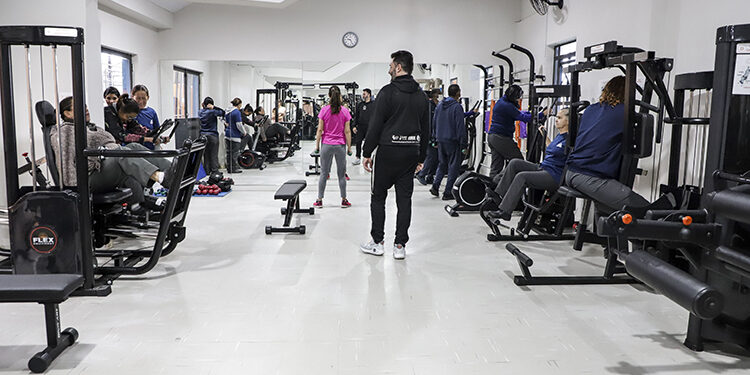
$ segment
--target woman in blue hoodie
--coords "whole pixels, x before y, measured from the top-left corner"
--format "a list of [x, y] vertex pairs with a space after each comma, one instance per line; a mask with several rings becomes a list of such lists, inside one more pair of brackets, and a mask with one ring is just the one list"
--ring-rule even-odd
[[242, 139], [245, 135], [245, 130], [243, 126], [241, 110], [242, 106], [242, 102], [240, 98], [235, 98], [230, 102], [235, 108], [225, 116], [226, 123], [225, 132], [226, 159], [226, 168], [229, 173], [241, 173], [242, 171], [238, 168], [238, 164], [237, 160], [241, 150], [241, 145]]
[[218, 107], [214, 106], [214, 100], [210, 97], [206, 97], [202, 103], [202, 108], [199, 113], [201, 123], [200, 134], [205, 136], [207, 140], [203, 162], [204, 171], [209, 175], [219, 170], [218, 154], [219, 136], [217, 125], [218, 117], [225, 117], [225, 111]]
[[574, 148], [567, 159], [567, 172], [565, 178], [566, 184], [592, 198], [597, 202], [597, 208], [603, 211], [612, 211], [620, 209], [624, 206], [635, 207], [645, 207], [649, 205], [648, 201], [618, 180], [622, 157], [622, 134], [624, 130], [625, 107], [623, 103], [625, 96], [625, 76], [617, 76], [608, 81], [602, 92], [598, 103], [590, 105], [582, 115]]

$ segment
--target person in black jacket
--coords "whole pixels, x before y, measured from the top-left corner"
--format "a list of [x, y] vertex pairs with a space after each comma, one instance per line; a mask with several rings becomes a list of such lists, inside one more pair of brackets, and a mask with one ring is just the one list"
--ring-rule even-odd
[[219, 151], [219, 135], [217, 127], [218, 117], [225, 117], [225, 111], [221, 108], [214, 106], [214, 100], [210, 97], [205, 97], [202, 103], [202, 108], [199, 112], [199, 116], [201, 124], [200, 134], [206, 136], [206, 145], [204, 153], [203, 162], [204, 171], [209, 175], [219, 170], [218, 149]]
[[117, 113], [116, 104], [120, 96], [120, 93], [118, 89], [110, 85], [104, 92], [103, 96], [107, 105], [104, 107], [105, 123], [113, 122], [113, 119], [117, 117]]
[[[373, 172], [370, 205], [372, 225], [370, 242], [361, 245], [360, 250], [366, 253], [379, 256], [384, 254], [385, 203], [388, 189], [395, 185], [397, 212], [396, 234], [392, 255], [396, 259], [405, 259], [405, 246], [409, 238], [408, 234], [411, 218], [411, 199], [414, 187], [413, 174], [422, 169], [429, 138], [429, 112], [426, 96], [411, 74], [413, 67], [413, 57], [410, 52], [402, 50], [392, 53], [389, 71], [393, 81], [380, 90], [376, 107], [371, 119], [363, 150], [363, 166], [366, 171]], [[373, 159], [372, 154], [377, 148], [377, 153]]]
[[362, 143], [366, 136], [371, 115], [374, 111], [375, 102], [372, 99], [372, 91], [368, 88], [364, 88], [362, 94], [363, 101], [362, 101], [357, 104], [352, 125], [352, 131], [355, 136], [356, 154], [356, 158], [352, 165], [359, 165], [361, 162]]
[[422, 185], [432, 184], [435, 176], [439, 161], [438, 152], [438, 143], [435, 137], [436, 132], [434, 120], [435, 111], [440, 99], [441, 90], [436, 88], [431, 90], [429, 102], [428, 102], [430, 114], [429, 113], [430, 129], [430, 143], [428, 147], [423, 169], [418, 173], [415, 176]]

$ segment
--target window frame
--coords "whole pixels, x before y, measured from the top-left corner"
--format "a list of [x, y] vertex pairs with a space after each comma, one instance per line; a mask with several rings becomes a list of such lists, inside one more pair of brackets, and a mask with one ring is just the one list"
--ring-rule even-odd
[[563, 85], [562, 78], [564, 75], [563, 69], [566, 64], [562, 62], [567, 59], [573, 58], [573, 64], [575, 63], [576, 49], [572, 52], [565, 54], [560, 54], [560, 50], [561, 50], [563, 46], [569, 45], [578, 42], [575, 39], [557, 44], [553, 46], [553, 81], [552, 81], [554, 85]]
[[[188, 75], [193, 75], [198, 77], [198, 97], [200, 102], [202, 83], [202, 76], [203, 72], [183, 67], [177, 65], [173, 65], [173, 72], [182, 73], [184, 85], [182, 94], [185, 100], [185, 105], [184, 109], [185, 113], [177, 113], [177, 109], [175, 106], [175, 118], [188, 118], [188, 105], [189, 101], [188, 90]], [[174, 75], [173, 78], [173, 85], [174, 83]], [[198, 107], [200, 104], [198, 102]]]
[[[118, 56], [124, 59], [128, 60], [129, 64], [130, 87], [126, 88], [123, 84], [123, 93], [130, 93], [132, 90], [133, 82], [135, 82], [134, 75], [134, 69], [133, 58], [136, 54], [133, 54], [102, 45], [100, 53], [102, 54], [106, 53], [107, 54]], [[104, 80], [102, 76], [102, 83]]]

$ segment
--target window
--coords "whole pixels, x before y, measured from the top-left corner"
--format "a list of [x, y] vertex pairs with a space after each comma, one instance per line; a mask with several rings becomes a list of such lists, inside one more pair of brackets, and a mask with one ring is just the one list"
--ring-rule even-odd
[[195, 71], [175, 66], [174, 69], [174, 83], [173, 87], [174, 109], [175, 117], [180, 118], [197, 117], [200, 106], [200, 77], [202, 73]]
[[116, 87], [121, 93], [130, 92], [133, 80], [132, 67], [132, 55], [102, 47], [101, 59], [103, 76], [103, 87], [105, 88], [112, 86]]
[[558, 45], [554, 47], [554, 59], [553, 82], [556, 85], [569, 85], [569, 75], [562, 70], [567, 66], [575, 64], [576, 60], [576, 40]]

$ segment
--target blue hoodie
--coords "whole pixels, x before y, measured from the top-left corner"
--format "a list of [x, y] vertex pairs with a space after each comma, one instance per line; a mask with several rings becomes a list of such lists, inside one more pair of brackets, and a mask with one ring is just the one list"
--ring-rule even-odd
[[563, 133], [557, 135], [546, 148], [544, 159], [540, 165], [540, 167], [546, 171], [547, 171], [559, 184], [562, 178], [562, 172], [565, 165], [567, 156], [566, 153], [566, 143], [567, 133]]
[[222, 108], [214, 107], [213, 109], [203, 108], [199, 111], [199, 115], [201, 123], [200, 133], [205, 134], [211, 134], [218, 135], [217, 124], [217, 117], [221, 116], [225, 116], [225, 112]]
[[589, 106], [582, 115], [574, 148], [568, 157], [567, 162], [568, 170], [596, 177], [618, 179], [622, 153], [622, 135], [624, 128], [624, 104], [613, 106], [601, 103], [597, 103]]
[[528, 123], [531, 120], [532, 116], [528, 111], [520, 111], [505, 95], [499, 100], [497, 101], [493, 109], [492, 119], [489, 134], [497, 134], [508, 137], [512, 137], [515, 132], [515, 121], [520, 121]]
[[243, 132], [237, 127], [242, 126], [242, 116], [239, 109], [234, 108], [230, 113], [226, 114], [225, 119], [227, 123], [225, 130], [225, 137], [231, 139], [235, 139], [239, 141], [243, 136]]
[[453, 98], [449, 97], [441, 101], [436, 107], [433, 122], [435, 125], [435, 137], [438, 142], [457, 142], [462, 148], [466, 148], [468, 142], [466, 128], [464, 119], [466, 115], [460, 103]]

